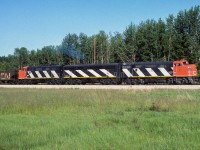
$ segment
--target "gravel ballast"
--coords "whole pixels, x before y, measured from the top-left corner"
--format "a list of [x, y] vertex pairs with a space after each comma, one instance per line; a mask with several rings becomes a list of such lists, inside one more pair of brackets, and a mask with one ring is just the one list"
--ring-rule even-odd
[[44, 89], [101, 89], [122, 90], [143, 90], [150, 89], [148, 90], [155, 89], [186, 89], [191, 90], [200, 89], [200, 85], [0, 85], [0, 88], [25, 88]]

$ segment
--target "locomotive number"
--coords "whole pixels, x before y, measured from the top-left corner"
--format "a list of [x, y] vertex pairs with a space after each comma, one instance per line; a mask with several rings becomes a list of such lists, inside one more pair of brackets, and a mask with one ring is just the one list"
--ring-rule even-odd
[[130, 66], [122, 66], [122, 69], [130, 69], [132, 67]]

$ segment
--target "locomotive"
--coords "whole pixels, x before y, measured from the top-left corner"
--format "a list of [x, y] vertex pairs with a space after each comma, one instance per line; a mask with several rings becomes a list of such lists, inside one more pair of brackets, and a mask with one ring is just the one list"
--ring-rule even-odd
[[51, 84], [87, 84], [98, 83], [106, 85], [113, 84], [115, 85], [120, 84], [127, 84], [131, 85], [138, 84], [194, 84], [200, 81], [197, 73], [197, 69], [195, 64], [191, 64], [186, 60], [180, 60], [178, 61], [173, 61], [151, 62], [139, 62], [123, 63], [101, 64], [90, 64], [68, 65], [53, 65], [33, 66], [29, 66], [23, 67], [17, 71], [16, 70], [8, 71], [0, 71], [0, 83], [17, 84], [36, 84], [40, 83]]

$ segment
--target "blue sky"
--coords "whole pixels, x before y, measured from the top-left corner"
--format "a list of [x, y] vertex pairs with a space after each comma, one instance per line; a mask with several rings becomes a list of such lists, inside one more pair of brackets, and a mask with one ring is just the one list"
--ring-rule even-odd
[[157, 20], [161, 17], [164, 21], [170, 13], [176, 15], [181, 10], [188, 9], [196, 5], [200, 5], [200, 0], [0, 0], [0, 56], [6, 56], [9, 54], [13, 54], [15, 48], [25, 47], [30, 50], [39, 48], [50, 45], [59, 45], [64, 37], [69, 33], [74, 33], [78, 34], [82, 32], [88, 35], [97, 34], [101, 29], [108, 33], [117, 31], [122, 33], [126, 27], [132, 22], [137, 24], [148, 19], [153, 19]]

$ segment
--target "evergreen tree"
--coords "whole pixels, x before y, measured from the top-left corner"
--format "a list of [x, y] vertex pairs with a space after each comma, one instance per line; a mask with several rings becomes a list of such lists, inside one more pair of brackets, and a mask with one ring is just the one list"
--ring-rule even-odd
[[111, 58], [113, 58], [109, 61], [114, 62], [126, 62], [127, 58], [128, 59], [124, 50], [125, 48], [125, 44], [122, 34], [118, 32], [116, 32], [114, 36], [111, 37], [110, 44]]
[[108, 36], [104, 31], [100, 31], [96, 36], [96, 53], [97, 63], [109, 63], [110, 54], [109, 47], [109, 43]]
[[124, 48], [124, 50], [127, 57], [126, 60], [128, 62], [136, 61], [137, 48], [136, 47], [136, 35], [137, 29], [136, 31], [136, 26], [131, 23], [126, 29], [124, 32], [125, 50]]
[[14, 54], [15, 58], [16, 57], [18, 61], [18, 63], [17, 63], [19, 68], [21, 68], [21, 67], [29, 65], [29, 50], [28, 52], [27, 48], [23, 47], [19, 48], [16, 48]]

